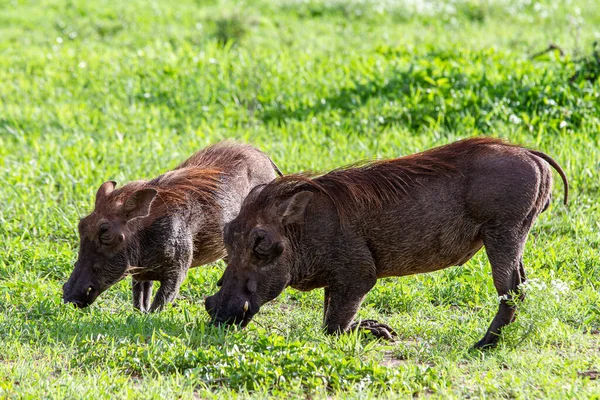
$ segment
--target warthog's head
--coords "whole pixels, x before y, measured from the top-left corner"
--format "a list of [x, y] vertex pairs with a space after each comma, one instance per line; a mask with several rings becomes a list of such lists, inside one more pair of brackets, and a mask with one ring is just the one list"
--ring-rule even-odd
[[97, 296], [124, 277], [130, 264], [132, 254], [135, 254], [135, 246], [132, 246], [132, 238], [136, 233], [140, 220], [149, 214], [151, 205], [157, 193], [156, 189], [148, 188], [141, 188], [128, 193], [115, 191], [116, 182], [109, 181], [101, 185], [96, 195], [95, 209], [92, 213], [81, 220], [78, 227], [80, 238], [80, 245], [78, 257], [73, 271], [68, 281], [63, 287], [63, 299], [65, 303], [71, 303], [81, 308], [86, 307], [94, 302]]
[[228, 265], [219, 283], [221, 287], [216, 294], [207, 298], [204, 304], [214, 324], [236, 324], [246, 326], [262, 305], [278, 296], [290, 282], [294, 256], [294, 249], [286, 234], [291, 225], [302, 223], [305, 210], [313, 194], [307, 191], [300, 192], [281, 200], [276, 199], [265, 207], [254, 202], [262, 189], [260, 185], [250, 193], [244, 202], [238, 216], [224, 227], [224, 241], [228, 256]]

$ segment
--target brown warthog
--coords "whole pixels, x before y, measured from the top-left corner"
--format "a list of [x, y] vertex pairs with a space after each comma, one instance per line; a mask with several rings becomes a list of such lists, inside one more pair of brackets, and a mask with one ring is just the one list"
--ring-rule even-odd
[[496, 344], [501, 328], [513, 320], [516, 309], [508, 297], [526, 280], [522, 257], [528, 232], [537, 216], [548, 207], [551, 196], [552, 176], [548, 163], [559, 172], [565, 185], [565, 205], [568, 196], [567, 180], [560, 166], [547, 155], [489, 138], [473, 138], [397, 159], [385, 160], [337, 170], [321, 176], [290, 175], [253, 189], [243, 203], [239, 215], [224, 228], [224, 240], [228, 255], [228, 265], [221, 279], [221, 289], [206, 300], [206, 307], [214, 323], [240, 324], [244, 327], [264, 304], [277, 296], [288, 286], [305, 291], [324, 287], [324, 322], [327, 333], [337, 333], [360, 327], [389, 339], [393, 334], [391, 328], [371, 320], [351, 325], [362, 300], [379, 278], [429, 272], [465, 263], [484, 245], [488, 254], [495, 286], [501, 298], [499, 309], [483, 339], [475, 345], [479, 348]]
[[[116, 183], [111, 181], [103, 183], [97, 192], [94, 211], [79, 222], [80, 245], [78, 258], [69, 280], [63, 287], [63, 299], [80, 307], [87, 307], [104, 291], [128, 275], [132, 275], [133, 304], [142, 311], [157, 311], [175, 298], [189, 268], [213, 262], [225, 255], [222, 237], [222, 226], [237, 215], [243, 200], [251, 189], [274, 179], [279, 170], [264, 153], [248, 145], [224, 142], [201, 150], [176, 168], [150, 181], [135, 181], [115, 190]], [[152, 303], [151, 298], [153, 281], [160, 281], [160, 286]]]

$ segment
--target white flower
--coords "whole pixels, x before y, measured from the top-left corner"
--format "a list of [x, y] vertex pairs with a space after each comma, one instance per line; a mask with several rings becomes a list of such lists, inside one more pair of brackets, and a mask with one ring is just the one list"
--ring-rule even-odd
[[553, 279], [549, 284], [543, 281], [538, 278], [528, 279], [524, 284], [519, 285], [519, 289], [531, 295], [535, 296], [548, 297], [552, 296], [557, 301], [559, 301], [561, 296], [567, 293], [570, 289], [569, 284], [566, 282], [559, 279]]

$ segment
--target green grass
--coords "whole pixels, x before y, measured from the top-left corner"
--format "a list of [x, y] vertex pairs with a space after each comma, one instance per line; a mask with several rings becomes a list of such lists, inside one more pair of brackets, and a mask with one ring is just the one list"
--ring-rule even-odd
[[[0, 323], [0, 397], [102, 398], [247, 397], [358, 397], [599, 398], [600, 384], [591, 371], [600, 371], [600, 83], [591, 79], [600, 69], [592, 54], [594, 40], [600, 40], [600, 8], [595, 0], [402, 1], [281, 0], [235, 1], [40, 1], [0, 0]], [[524, 256], [531, 282], [528, 299], [519, 306], [519, 319], [504, 332], [499, 348], [482, 354], [468, 350], [485, 332], [498, 303], [486, 257], [482, 252], [466, 265], [424, 275], [380, 281], [364, 302], [359, 318], [376, 318], [395, 327], [400, 339], [392, 345], [358, 333], [333, 339], [320, 332], [322, 291], [305, 293], [289, 290], [261, 311], [245, 331], [225, 331], [209, 326], [202, 299], [215, 291], [223, 263], [192, 270], [176, 305], [155, 316], [132, 311], [128, 281], [119, 283], [88, 309], [76, 310], [61, 303], [61, 289], [77, 256], [77, 219], [91, 210], [95, 190], [104, 181], [149, 178], [175, 166], [198, 149], [226, 137], [253, 143], [269, 153], [284, 171], [325, 170], [361, 159], [399, 156], [474, 135], [497, 136], [547, 152], [563, 166], [571, 182], [572, 194], [568, 207], [561, 205], [563, 185], [556, 179], [554, 204], [535, 224]], [[546, 48], [551, 41], [565, 50], [564, 58], [554, 51], [533, 59], [529, 56]]]

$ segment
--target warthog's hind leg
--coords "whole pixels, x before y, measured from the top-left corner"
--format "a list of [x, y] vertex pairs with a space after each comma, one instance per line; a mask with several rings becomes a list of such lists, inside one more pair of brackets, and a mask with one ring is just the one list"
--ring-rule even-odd
[[519, 291], [519, 286], [526, 280], [522, 256], [527, 235], [531, 224], [524, 223], [520, 232], [496, 230], [486, 232], [483, 239], [487, 255], [491, 265], [494, 283], [500, 300], [498, 311], [485, 335], [474, 347], [480, 349], [494, 347], [498, 342], [501, 329], [515, 319], [516, 308], [511, 293], [518, 293], [518, 300], [524, 300], [524, 293]]

